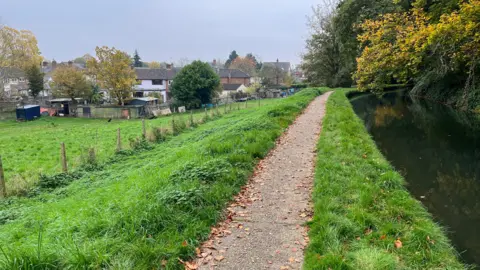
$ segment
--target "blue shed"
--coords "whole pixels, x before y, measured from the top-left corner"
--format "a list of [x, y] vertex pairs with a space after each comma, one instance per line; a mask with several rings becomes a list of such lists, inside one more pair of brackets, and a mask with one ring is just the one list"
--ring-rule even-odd
[[33, 120], [36, 118], [40, 117], [40, 106], [38, 105], [26, 105], [19, 108], [17, 108], [16, 111], [17, 120]]

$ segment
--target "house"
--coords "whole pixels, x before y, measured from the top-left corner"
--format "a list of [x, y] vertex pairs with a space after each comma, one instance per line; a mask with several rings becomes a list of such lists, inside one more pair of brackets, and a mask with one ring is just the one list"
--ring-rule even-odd
[[245, 92], [247, 88], [244, 84], [223, 84], [223, 90], [221, 94], [220, 93], [220, 97], [226, 97], [230, 96], [235, 93], [241, 92]]
[[274, 67], [279, 70], [286, 73], [286, 74], [291, 75], [291, 66], [290, 62], [279, 62], [279, 59], [277, 59], [276, 62], [264, 62], [262, 66], [262, 68], [266, 66], [269, 66]]
[[242, 84], [246, 86], [250, 85], [250, 81], [251, 77], [250, 75], [240, 70], [236, 69], [218, 69], [218, 71], [217, 72], [221, 80], [222, 85], [223, 84]]
[[28, 83], [28, 79], [27, 81], [26, 75], [21, 69], [8, 67], [2, 67], [0, 70], [0, 78], [3, 80], [0, 82], [0, 86], [3, 85], [3, 99], [15, 99], [16, 97], [27, 96], [29, 88]]
[[137, 79], [137, 84], [134, 88], [134, 97], [160, 96], [160, 102], [166, 102], [170, 97], [169, 93], [169, 89], [172, 83], [173, 79], [180, 69], [178, 68], [173, 68], [172, 65], [167, 65], [167, 69], [161, 68], [135, 68]]

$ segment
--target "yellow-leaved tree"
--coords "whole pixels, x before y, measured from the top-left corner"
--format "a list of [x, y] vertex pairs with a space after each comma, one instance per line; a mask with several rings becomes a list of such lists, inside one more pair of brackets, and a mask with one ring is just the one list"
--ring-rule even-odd
[[136, 83], [136, 75], [134, 70], [131, 66], [131, 61], [128, 54], [113, 47], [111, 48], [105, 46], [96, 48], [96, 58], [89, 59], [87, 62], [87, 68], [89, 73], [102, 89], [106, 89], [111, 97], [117, 100], [118, 105], [124, 105], [127, 99], [131, 98], [133, 90], [133, 87]]
[[161, 68], [161, 64], [160, 63], [156, 61], [151, 61], [153, 62], [148, 63], [148, 67], [151, 68]]
[[35, 35], [31, 31], [23, 30], [19, 30], [5, 26], [0, 26], [0, 67], [13, 67], [25, 70], [33, 65], [40, 66], [43, 58], [40, 56], [40, 52]]
[[480, 64], [480, 0], [459, 1], [459, 10], [444, 14], [437, 20], [432, 19], [424, 10], [426, 2], [422, 0], [416, 0], [411, 11], [385, 14], [376, 20], [366, 20], [360, 26], [363, 31], [358, 37], [363, 47], [362, 53], [357, 59], [357, 69], [354, 75], [360, 90], [382, 91], [388, 83], [411, 83], [415, 85], [412, 91], [430, 91], [436, 85], [448, 84], [455, 85], [462, 90], [462, 94], [456, 105], [463, 107], [469, 107], [468, 100], [474, 99], [474, 89], [479, 86], [477, 78]]

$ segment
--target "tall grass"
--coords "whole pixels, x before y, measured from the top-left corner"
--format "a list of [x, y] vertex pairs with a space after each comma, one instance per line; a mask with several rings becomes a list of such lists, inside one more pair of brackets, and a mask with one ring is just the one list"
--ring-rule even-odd
[[441, 227], [436, 224], [425, 208], [407, 192], [404, 180], [387, 162], [376, 147], [360, 120], [355, 114], [343, 91], [339, 90], [330, 96], [327, 106], [327, 114], [324, 120], [322, 133], [318, 145], [318, 153], [313, 197], [314, 201], [314, 217], [310, 224], [310, 245], [306, 252], [305, 269], [464, 269], [465, 266], [458, 261], [455, 252]]
[[2, 269], [98, 269], [102, 268], [125, 269], [182, 269], [178, 259], [186, 260], [194, 256], [195, 247], [208, 236], [211, 226], [222, 218], [222, 211], [234, 194], [238, 193], [252, 171], [258, 159], [266, 155], [274, 145], [275, 140], [313, 98], [320, 94], [320, 90], [309, 89], [286, 99], [280, 99], [258, 108], [251, 108], [233, 112], [182, 133], [160, 144], [152, 144], [154, 149], [137, 152], [132, 155], [117, 155], [117, 159], [101, 169], [85, 172], [80, 178], [50, 192], [42, 192], [31, 198], [11, 198], [0, 203], [0, 264]]

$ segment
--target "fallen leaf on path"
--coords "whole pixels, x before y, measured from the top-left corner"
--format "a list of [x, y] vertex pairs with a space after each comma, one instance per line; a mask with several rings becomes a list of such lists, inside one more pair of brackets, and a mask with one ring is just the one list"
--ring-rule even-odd
[[185, 264], [185, 268], [188, 270], [194, 270], [198, 269], [198, 265], [195, 263], [190, 262], [186, 262]]
[[222, 261], [224, 258], [224, 256], [216, 256], [215, 259], [217, 261]]
[[199, 255], [201, 254], [201, 252], [200, 248], [196, 247], [198, 248], [195, 248], [196, 254]]
[[289, 266], [282, 266], [281, 265], [280, 270], [286, 270], [290, 269]]
[[395, 244], [396, 249], [397, 248], [401, 248], [403, 245], [401, 241], [399, 240], [401, 239], [397, 239], [394, 244]]
[[291, 263], [295, 262], [295, 258], [291, 257], [289, 259], [290, 264]]
[[268, 264], [272, 264], [273, 262], [272, 261], [268, 261]]
[[303, 214], [299, 214], [301, 215], [299, 216], [304, 218], [308, 215], [306, 213], [302, 213]]

